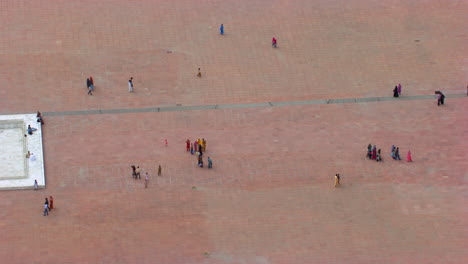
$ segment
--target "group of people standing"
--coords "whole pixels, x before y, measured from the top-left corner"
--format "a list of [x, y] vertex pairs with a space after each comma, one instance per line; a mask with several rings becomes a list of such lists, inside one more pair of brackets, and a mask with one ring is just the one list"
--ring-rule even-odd
[[[191, 153], [192, 155], [197, 154], [198, 158], [198, 166], [202, 168], [204, 164], [203, 158], [203, 154], [206, 150], [206, 141], [203, 137], [202, 139], [197, 139], [192, 142], [188, 139], [187, 138], [186, 145], [186, 151]], [[208, 163], [208, 168], [212, 168], [212, 160], [209, 156], [207, 159]]]

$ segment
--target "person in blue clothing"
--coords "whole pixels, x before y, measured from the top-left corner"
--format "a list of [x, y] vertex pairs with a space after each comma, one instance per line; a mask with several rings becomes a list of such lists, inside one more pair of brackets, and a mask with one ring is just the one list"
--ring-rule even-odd
[[220, 29], [220, 34], [223, 35], [224, 35], [224, 26], [225, 25], [221, 24]]

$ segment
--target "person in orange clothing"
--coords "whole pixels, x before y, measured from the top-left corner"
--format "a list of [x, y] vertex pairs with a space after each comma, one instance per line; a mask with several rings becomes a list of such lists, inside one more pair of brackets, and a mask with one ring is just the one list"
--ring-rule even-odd
[[202, 146], [203, 152], [206, 152], [206, 141], [203, 137], [202, 139]]
[[335, 176], [335, 182], [334, 187], [340, 186], [340, 176], [341, 175], [337, 174]]
[[50, 196], [49, 199], [49, 210], [52, 210], [54, 207], [53, 201], [54, 203], [54, 201], [52, 196]]

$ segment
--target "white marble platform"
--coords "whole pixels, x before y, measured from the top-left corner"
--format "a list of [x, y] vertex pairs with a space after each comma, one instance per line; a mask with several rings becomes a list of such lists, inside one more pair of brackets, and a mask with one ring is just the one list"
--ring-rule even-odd
[[[36, 114], [29, 114], [27, 115], [0, 115], [0, 189], [23, 189], [34, 188], [34, 180], [36, 179], [40, 188], [45, 187], [45, 180], [43, 156], [42, 133], [41, 124], [36, 121]], [[32, 135], [27, 135], [27, 129], [28, 125], [37, 129]], [[28, 151], [34, 154], [36, 160], [27, 159], [26, 155]]]

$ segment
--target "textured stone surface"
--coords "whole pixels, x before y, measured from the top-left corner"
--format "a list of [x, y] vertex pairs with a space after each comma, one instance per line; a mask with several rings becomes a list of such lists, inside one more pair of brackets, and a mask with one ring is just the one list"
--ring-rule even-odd
[[[37, 180], [40, 187], [45, 187], [45, 182], [42, 137], [42, 129], [40, 124], [36, 122], [36, 114], [30, 114], [26, 115], [0, 115], [0, 142], [1, 146], [0, 159], [0, 189], [14, 189], [18, 188], [23, 189], [28, 188], [32, 189], [34, 186], [34, 180]], [[26, 137], [28, 125], [37, 129], [33, 134]], [[36, 158], [35, 160], [26, 159], [26, 155], [29, 150]]]
[[[396, 100], [356, 103], [292, 105], [204, 110], [145, 112], [144, 108], [241, 104], [351, 98], [389, 97], [394, 86], [401, 81], [404, 96], [432, 96], [435, 89], [458, 94], [465, 91], [467, 74], [466, 1], [297, 0], [177, 1], [1, 1], [0, 76], [0, 113], [58, 112], [59, 116], [46, 116], [43, 134], [47, 189], [0, 191], [1, 259], [7, 263], [149, 263], [199, 264], [394, 263], [466, 263], [467, 225], [467, 98], [447, 98], [445, 106], [437, 107], [435, 100]], [[185, 139], [207, 138], [206, 156], [213, 157], [214, 169], [197, 168], [195, 157], [185, 152]], [[384, 163], [364, 159], [368, 143], [376, 144], [383, 151]], [[144, 188], [143, 180], [132, 180], [130, 167], [134, 163], [150, 174], [149, 188]], [[413, 153], [413, 163], [390, 160], [389, 151], [392, 144], [399, 146], [404, 160], [408, 149]], [[101, 109], [136, 109], [106, 114], [60, 115], [64, 111], [91, 111]], [[47, 218], [42, 215], [43, 199], [50, 194], [55, 198], [54, 209]], [[93, 96], [86, 95], [85, 79], [92, 74], [97, 88]], [[332, 188], [334, 173], [342, 173], [342, 187]], [[127, 79], [134, 76], [135, 94], [127, 93]], [[270, 41], [274, 35], [278, 40], [279, 49], [271, 48]], [[218, 26], [225, 24], [225, 36], [219, 36]], [[159, 163], [163, 167], [162, 176], [156, 176]], [[200, 66], [204, 77], [195, 77]]]

